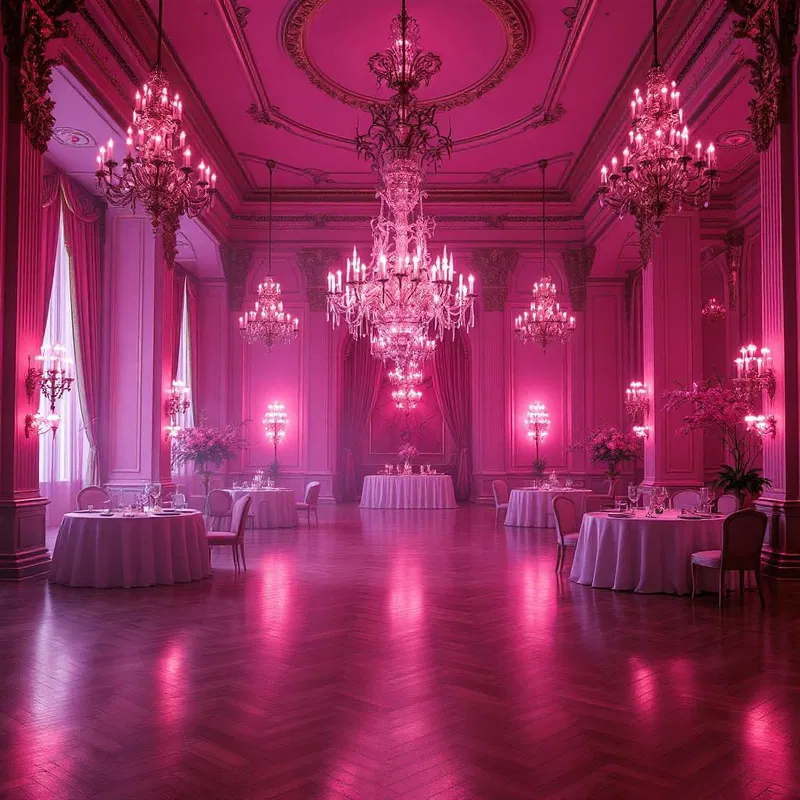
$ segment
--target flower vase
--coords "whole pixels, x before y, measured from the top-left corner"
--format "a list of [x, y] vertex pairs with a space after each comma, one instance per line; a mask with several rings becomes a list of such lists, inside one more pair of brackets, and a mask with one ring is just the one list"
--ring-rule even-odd
[[198, 472], [199, 473], [205, 496], [208, 497], [210, 490], [211, 472], [204, 470]]

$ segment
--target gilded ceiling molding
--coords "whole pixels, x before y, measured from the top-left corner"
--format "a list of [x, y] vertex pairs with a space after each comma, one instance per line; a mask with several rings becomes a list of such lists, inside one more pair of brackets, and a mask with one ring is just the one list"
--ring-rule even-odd
[[238, 24], [243, 31], [247, 24], [247, 16], [251, 13], [251, 9], [243, 5], [237, 0], [232, 0], [232, 5]]
[[228, 288], [228, 302], [230, 310], [238, 312], [241, 308], [245, 297], [247, 280], [252, 260], [253, 252], [249, 249], [233, 243], [222, 243], [220, 247], [220, 253], [223, 270]]
[[748, 117], [757, 151], [767, 151], [782, 115], [791, 113], [791, 109], [781, 107], [785, 103], [790, 106], [790, 100], [784, 91], [790, 84], [792, 63], [796, 50], [795, 40], [798, 28], [798, 0], [728, 0], [728, 7], [741, 18], [733, 23], [734, 37], [752, 40], [756, 51], [756, 57], [743, 59], [750, 72], [750, 82], [755, 91], [755, 96], [748, 101], [750, 112]]
[[596, 253], [596, 245], [587, 245], [581, 248], [562, 251], [562, 255], [569, 288], [570, 298], [573, 311], [581, 311], [585, 310], [587, 281], [591, 271]]
[[296, 257], [298, 266], [306, 279], [309, 307], [311, 311], [326, 311], [327, 305], [326, 295], [327, 289], [327, 276], [329, 272], [335, 270], [336, 266], [341, 264], [341, 255], [338, 250], [331, 248], [305, 248], [297, 251]]
[[508, 278], [516, 267], [519, 259], [519, 252], [514, 249], [493, 249], [473, 249], [472, 254], [472, 266], [480, 275], [484, 310], [488, 312], [503, 311], [508, 294]]
[[[437, 215], [436, 219], [439, 224], [476, 226], [481, 225], [488, 229], [505, 228], [508, 224], [524, 226], [541, 226], [542, 216], [524, 215], [488, 215]], [[274, 217], [274, 221], [285, 226], [319, 228], [343, 225], [368, 224], [374, 219], [369, 215], [342, 215], [308, 214], [306, 215], [283, 215]], [[233, 220], [242, 222], [265, 223], [269, 220], [268, 215], [239, 213], [230, 215]], [[547, 223], [577, 223], [583, 221], [583, 216], [577, 215], [547, 215]]]
[[744, 246], [744, 228], [736, 228], [729, 231], [725, 237], [726, 248], [725, 253], [728, 278], [729, 305], [730, 309], [735, 309], [737, 305]]
[[[77, 13], [82, 0], [0, 0], [0, 9], [4, 38], [4, 52], [8, 59], [19, 96], [12, 99], [10, 111], [13, 119], [20, 112], [20, 119], [26, 134], [37, 151], [45, 153], [55, 122], [53, 111], [55, 103], [50, 96], [50, 85], [52, 81], [52, 67], [56, 64], [55, 60], [46, 56], [46, 49], [50, 40], [67, 37], [69, 30], [68, 22], [61, 18], [66, 14]], [[14, 108], [19, 101], [19, 109]]]
[[[434, 105], [442, 111], [471, 103], [501, 83], [510, 70], [517, 65], [527, 50], [531, 40], [530, 24], [523, 7], [517, 0], [482, 0], [495, 14], [505, 30], [506, 46], [504, 53], [488, 74], [468, 87], [443, 97], [433, 99], [422, 105]], [[334, 99], [352, 107], [368, 110], [376, 102], [375, 98], [349, 90], [322, 72], [307, 51], [306, 32], [314, 16], [329, 0], [297, 0], [285, 18], [280, 37], [284, 50], [297, 67], [305, 73], [311, 83]]]
[[561, 9], [562, 13], [565, 17], [564, 22], [565, 27], [569, 30], [573, 28], [579, 9], [579, 4], [576, 3], [575, 5], [567, 7]]

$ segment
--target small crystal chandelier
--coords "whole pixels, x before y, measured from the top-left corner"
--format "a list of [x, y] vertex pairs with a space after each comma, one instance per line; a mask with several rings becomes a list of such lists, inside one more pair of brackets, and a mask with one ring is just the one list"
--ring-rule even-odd
[[177, 255], [177, 235], [181, 216], [196, 217], [211, 207], [216, 191], [217, 175], [201, 161], [196, 170], [191, 165], [192, 152], [187, 146], [183, 120], [182, 101], [177, 93], [170, 99], [170, 86], [161, 64], [163, 29], [163, 0], [159, 0], [157, 60], [142, 90], [137, 92], [132, 124], [127, 130], [126, 153], [121, 164], [114, 159], [113, 140], [98, 150], [96, 178], [106, 200], [113, 206], [142, 205], [150, 216], [154, 231], [161, 231], [165, 258], [171, 268]]
[[776, 435], [777, 421], [775, 415], [770, 415], [766, 416], [762, 414], [760, 415], [745, 415], [744, 420], [748, 431], [756, 433], [759, 437], [764, 438], [770, 436], [774, 438]]
[[268, 404], [268, 409], [263, 419], [263, 423], [266, 437], [269, 442], [273, 445], [274, 459], [274, 465], [277, 465], [277, 449], [279, 444], [283, 442], [286, 436], [288, 421], [288, 416], [282, 403], [278, 402]]
[[724, 320], [727, 314], [727, 312], [725, 308], [716, 297], [710, 297], [703, 306], [701, 312], [702, 317], [710, 322], [714, 322]]
[[288, 344], [298, 337], [299, 329], [299, 319], [284, 311], [280, 284], [272, 276], [272, 235], [273, 215], [272, 211], [273, 189], [273, 175], [276, 164], [274, 160], [267, 160], [270, 176], [269, 183], [268, 274], [265, 280], [258, 285], [256, 302], [253, 309], [239, 317], [239, 326], [242, 337], [249, 344], [261, 342], [268, 351], [277, 343]]
[[398, 410], [410, 411], [415, 409], [422, 397], [422, 393], [417, 387], [423, 379], [423, 372], [417, 362], [411, 361], [406, 366], [396, 365], [394, 370], [388, 373], [389, 381], [397, 388], [392, 391], [392, 396]]
[[600, 204], [622, 217], [629, 213], [635, 217], [642, 263], [646, 265], [650, 259], [651, 237], [659, 234], [664, 217], [673, 210], [681, 210], [684, 206], [707, 207], [718, 180], [714, 147], [711, 143], [704, 153], [700, 141], [696, 145], [692, 154], [689, 144], [689, 135], [675, 82], [669, 82], [658, 58], [657, 0], [653, 0], [653, 63], [647, 75], [645, 97], [636, 88], [631, 105], [631, 125], [621, 167], [616, 157], [612, 158], [610, 174], [605, 164], [601, 169]]
[[575, 330], [575, 318], [562, 309], [557, 301], [558, 287], [546, 273], [546, 214], [545, 179], [548, 162], [542, 159], [539, 163], [542, 174], [542, 276], [539, 282], [534, 283], [532, 291], [533, 296], [530, 307], [530, 312], [526, 311], [515, 319], [515, 334], [525, 344], [532, 342], [539, 344], [545, 352], [548, 345], [554, 342], [566, 343]]
[[166, 434], [168, 438], [175, 438], [180, 432], [182, 428], [181, 424], [181, 418], [189, 409], [191, 405], [188, 395], [189, 391], [184, 382], [179, 380], [174, 380], [169, 390], [165, 406], [165, 412], [169, 422], [166, 428]]
[[434, 54], [421, 52], [419, 25], [406, 13], [406, 3], [402, 0], [401, 12], [391, 23], [388, 49], [369, 58], [369, 68], [377, 77], [379, 86], [384, 84], [396, 93], [387, 101], [377, 101], [370, 107], [371, 123], [365, 134], [356, 133], [356, 151], [372, 161], [379, 178], [380, 212], [372, 223], [373, 240], [370, 264], [363, 263], [354, 249], [352, 261], [348, 258], [344, 277], [341, 270], [328, 275], [327, 307], [329, 319], [335, 327], [343, 318], [353, 338], [366, 335], [389, 342], [397, 336], [409, 341], [430, 336], [441, 339], [445, 331], [474, 325], [474, 277], [455, 276], [453, 257], [445, 251], [434, 260], [428, 252], [428, 241], [434, 232], [435, 222], [423, 213], [425, 167], [438, 164], [452, 148], [452, 140], [441, 132], [435, 120], [436, 106], [420, 103], [413, 93], [441, 69], [441, 59]]
[[534, 441], [535, 449], [535, 461], [534, 465], [536, 474], [543, 474], [545, 465], [540, 456], [540, 444], [546, 439], [549, 432], [550, 424], [550, 418], [545, 405], [541, 402], [537, 401], [530, 404], [526, 418], [527, 437]]
[[770, 349], [763, 346], [760, 350], [753, 343], [740, 349], [741, 357], [735, 359], [736, 373], [735, 384], [754, 397], [765, 389], [770, 399], [774, 399], [776, 388], [776, 379], [773, 367], [773, 361]]

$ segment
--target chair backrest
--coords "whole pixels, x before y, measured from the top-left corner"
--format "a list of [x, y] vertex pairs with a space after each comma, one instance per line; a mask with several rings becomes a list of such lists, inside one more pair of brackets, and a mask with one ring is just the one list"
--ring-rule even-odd
[[220, 489], [214, 489], [209, 492], [206, 503], [206, 513], [210, 516], [226, 516], [230, 514], [233, 503], [232, 498], [230, 494]]
[[563, 544], [563, 537], [568, 534], [576, 533], [579, 529], [577, 509], [574, 502], [569, 498], [563, 495], [558, 495], [553, 498], [552, 504], [555, 521], [556, 534], [559, 543]]
[[105, 489], [99, 486], [91, 486], [81, 489], [77, 494], [76, 502], [78, 510], [86, 510], [90, 505], [96, 508], [100, 508], [110, 500], [110, 495]]
[[251, 495], [245, 495], [237, 500], [233, 505], [232, 512], [232, 517], [231, 532], [236, 533], [238, 539], [243, 537], [245, 532], [249, 510], [252, 500]]
[[221, 489], [223, 486], [223, 482], [221, 478], [217, 477], [214, 477], [209, 479], [209, 487], [212, 489]]
[[673, 509], [690, 508], [698, 507], [701, 503], [701, 499], [699, 491], [692, 489], [678, 491], [671, 499], [671, 506]]
[[614, 477], [608, 478], [608, 484], [607, 497], [613, 499], [616, 494], [616, 489], [619, 483], [619, 477]]
[[509, 489], [507, 483], [501, 480], [494, 480], [492, 483], [492, 489], [496, 508], [497, 506], [509, 503]]
[[722, 569], [760, 569], [761, 553], [768, 520], [767, 515], [754, 509], [746, 509], [732, 513], [725, 518], [723, 525], [723, 537], [721, 563]]
[[737, 497], [732, 494], [722, 494], [717, 500], [717, 509], [718, 513], [726, 515], [726, 516], [735, 512], [739, 509], [739, 502]]
[[319, 497], [321, 489], [321, 484], [317, 481], [313, 481], [308, 483], [305, 490], [304, 501], [306, 503], [311, 507], [316, 507]]

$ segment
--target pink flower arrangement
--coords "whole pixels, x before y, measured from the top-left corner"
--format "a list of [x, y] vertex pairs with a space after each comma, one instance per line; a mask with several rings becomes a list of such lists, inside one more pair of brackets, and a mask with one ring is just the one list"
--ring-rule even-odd
[[180, 465], [190, 461], [194, 463], [196, 472], [203, 474], [208, 472], [209, 465], [220, 466], [222, 462], [234, 459], [246, 444], [241, 435], [241, 427], [231, 424], [224, 428], [209, 426], [201, 419], [199, 426], [182, 429], [174, 439], [172, 456], [173, 464]]
[[642, 455], [642, 440], [633, 433], [623, 433], [619, 428], [612, 426], [599, 426], [591, 431], [586, 441], [576, 446], [586, 449], [593, 463], [604, 463], [610, 475], [617, 475], [623, 463], [636, 461]]
[[407, 462], [418, 455], [418, 449], [414, 445], [409, 442], [404, 442], [398, 450], [398, 456]]

